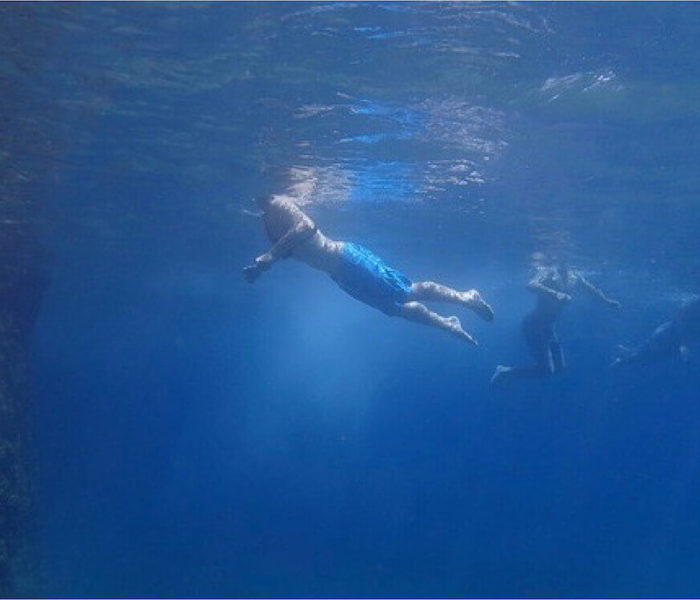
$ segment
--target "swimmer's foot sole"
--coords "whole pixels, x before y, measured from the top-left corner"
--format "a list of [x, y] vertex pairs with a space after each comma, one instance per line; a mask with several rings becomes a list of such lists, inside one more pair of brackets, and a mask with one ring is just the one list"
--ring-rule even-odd
[[502, 365], [498, 365], [495, 370], [490, 380], [490, 384], [496, 384], [503, 383], [507, 378], [507, 374], [512, 371], [512, 367]]
[[461, 323], [458, 317], [454, 316], [451, 316], [445, 319], [451, 331], [454, 334], [459, 338], [473, 345], [478, 346], [478, 341], [472, 336], [468, 333], [462, 328]]
[[485, 321], [490, 322], [494, 320], [494, 312], [490, 305], [483, 300], [479, 293], [475, 290], [471, 290], [463, 293], [464, 299], [469, 308]]

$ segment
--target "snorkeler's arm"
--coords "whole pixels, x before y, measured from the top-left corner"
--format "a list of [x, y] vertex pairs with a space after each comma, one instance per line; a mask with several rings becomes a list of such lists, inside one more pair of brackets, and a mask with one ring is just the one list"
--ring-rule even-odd
[[545, 282], [547, 279], [548, 272], [545, 270], [541, 270], [528, 282], [527, 289], [536, 293], [548, 295], [559, 301], [567, 301], [571, 299], [571, 296], [565, 293], [556, 290], [546, 285]]
[[577, 282], [580, 283], [589, 294], [598, 299], [609, 306], [616, 308], [621, 308], [621, 303], [608, 297], [603, 291], [592, 284], [582, 275], [580, 273], [576, 273]]
[[280, 258], [286, 256], [291, 252], [300, 244], [310, 238], [316, 233], [317, 229], [315, 225], [311, 219], [304, 214], [292, 229], [288, 231], [265, 253], [257, 257], [254, 264], [243, 268], [244, 277], [251, 283], [267, 270]]

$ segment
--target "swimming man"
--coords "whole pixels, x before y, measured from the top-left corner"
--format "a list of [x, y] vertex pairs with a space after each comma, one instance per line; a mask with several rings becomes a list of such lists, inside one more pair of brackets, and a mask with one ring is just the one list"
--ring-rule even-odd
[[444, 317], [428, 309], [421, 301], [447, 302], [469, 308], [486, 321], [493, 320], [493, 311], [476, 290], [458, 291], [431, 281], [413, 282], [400, 272], [388, 266], [378, 257], [362, 246], [348, 242], [335, 241], [323, 235], [311, 218], [299, 208], [292, 197], [287, 195], [272, 195], [258, 199], [268, 237], [273, 245], [268, 251], [256, 258], [253, 264], [243, 269], [244, 277], [252, 283], [279, 259], [292, 257], [329, 274], [342, 289], [355, 298], [391, 316], [397, 316], [443, 330], [462, 340], [476, 345], [477, 341], [462, 328], [460, 321], [456, 316]]
[[556, 332], [556, 323], [564, 307], [572, 298], [571, 294], [578, 287], [582, 287], [588, 293], [608, 306], [619, 308], [620, 303], [607, 297], [603, 292], [592, 284], [581, 274], [571, 269], [564, 262], [549, 266], [539, 265], [535, 276], [528, 284], [528, 289], [537, 295], [536, 307], [523, 319], [522, 331], [534, 359], [534, 364], [521, 367], [498, 365], [491, 379], [491, 383], [500, 383], [513, 378], [523, 378], [546, 377], [562, 371], [566, 366], [564, 354]]
[[688, 344], [700, 337], [700, 296], [684, 303], [674, 317], [658, 326], [647, 340], [637, 348], [632, 350], [619, 346], [624, 355], [614, 360], [611, 366], [616, 367], [627, 364], [638, 364], [647, 365], [665, 358], [679, 357], [686, 361], [688, 357]]

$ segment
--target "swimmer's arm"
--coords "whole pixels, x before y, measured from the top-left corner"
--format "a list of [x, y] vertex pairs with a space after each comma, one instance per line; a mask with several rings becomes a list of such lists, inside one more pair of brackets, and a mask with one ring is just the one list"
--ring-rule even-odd
[[592, 284], [581, 274], [576, 273], [577, 282], [581, 284], [587, 292], [607, 305], [616, 308], [621, 308], [621, 303], [608, 297], [603, 291]]
[[304, 215], [293, 228], [288, 231], [265, 253], [257, 257], [254, 264], [243, 268], [244, 277], [251, 283], [272, 266], [278, 259], [287, 255], [292, 251], [301, 243], [305, 241], [315, 234], [316, 228], [312, 220], [308, 217]]
[[556, 290], [544, 284], [545, 279], [546, 281], [546, 273], [539, 273], [527, 284], [527, 289], [536, 293], [544, 294], [548, 295], [557, 300], [562, 301], [568, 301], [572, 297], [565, 293]]
[[314, 223], [310, 218], [304, 215], [293, 228], [288, 231], [264, 254], [258, 258], [263, 258], [271, 264], [280, 258], [286, 256], [300, 244], [314, 235], [316, 231]]

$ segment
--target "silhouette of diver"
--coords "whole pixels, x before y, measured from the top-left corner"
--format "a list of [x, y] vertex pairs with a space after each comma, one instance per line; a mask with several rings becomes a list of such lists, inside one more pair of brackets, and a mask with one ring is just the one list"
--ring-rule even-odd
[[301, 210], [291, 195], [271, 195], [258, 198], [267, 235], [273, 245], [268, 251], [256, 258], [253, 264], [242, 269], [246, 280], [252, 283], [279, 259], [292, 257], [314, 268], [328, 273], [341, 288], [355, 298], [391, 316], [397, 316], [443, 330], [467, 342], [477, 345], [477, 341], [462, 328], [460, 321], [456, 316], [444, 317], [428, 309], [421, 301], [435, 301], [460, 305], [470, 309], [487, 322], [493, 320], [493, 311], [476, 290], [459, 291], [431, 281], [413, 282], [400, 272], [387, 265], [378, 257], [362, 246], [348, 242], [335, 241], [323, 235], [311, 218]]
[[[620, 303], [607, 297], [602, 291], [593, 285], [581, 274], [573, 270], [563, 261], [549, 265], [538, 262], [535, 276], [529, 281], [527, 288], [537, 295], [536, 307], [522, 321], [522, 331], [534, 359], [534, 364], [521, 367], [498, 365], [491, 379], [491, 383], [502, 383], [513, 378], [523, 378], [546, 377], [561, 371], [566, 367], [564, 354], [556, 332], [556, 323], [564, 307], [572, 298], [571, 293], [579, 286], [595, 298], [612, 307], [619, 308]], [[541, 254], [537, 260], [543, 260]]]
[[610, 366], [617, 367], [627, 364], [639, 364], [646, 365], [667, 358], [679, 357], [687, 361], [688, 351], [687, 344], [700, 338], [700, 296], [684, 303], [672, 319], [659, 325], [645, 342], [635, 349], [629, 349], [622, 346], [617, 346], [624, 354], [615, 359]]

